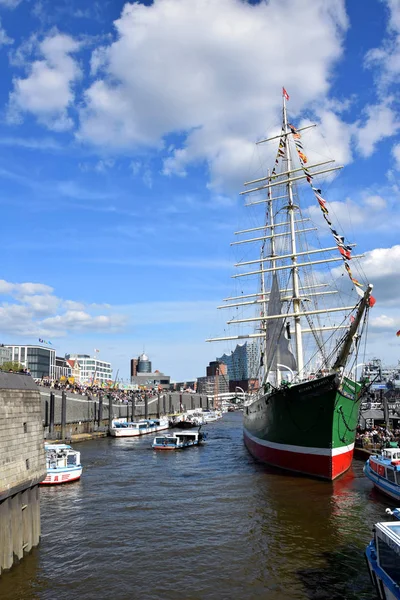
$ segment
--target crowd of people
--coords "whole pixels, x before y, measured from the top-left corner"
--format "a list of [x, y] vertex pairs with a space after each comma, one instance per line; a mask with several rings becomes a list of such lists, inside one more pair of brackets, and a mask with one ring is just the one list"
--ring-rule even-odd
[[76, 394], [88, 397], [90, 398], [99, 396], [99, 394], [109, 397], [111, 396], [114, 402], [119, 402], [127, 404], [133, 400], [137, 402], [144, 401], [146, 393], [147, 399], [154, 398], [159, 392], [155, 390], [146, 390], [146, 392], [142, 390], [119, 389], [116, 387], [111, 388], [106, 388], [96, 385], [64, 381], [44, 379], [42, 380], [36, 380], [36, 383], [41, 386], [56, 390], [64, 391], [68, 394]]
[[364, 429], [357, 427], [356, 438], [355, 442], [358, 447], [373, 447], [382, 449], [383, 448], [388, 447], [393, 443], [397, 443], [400, 448], [400, 429], [389, 429], [383, 426], [374, 425], [372, 428]]

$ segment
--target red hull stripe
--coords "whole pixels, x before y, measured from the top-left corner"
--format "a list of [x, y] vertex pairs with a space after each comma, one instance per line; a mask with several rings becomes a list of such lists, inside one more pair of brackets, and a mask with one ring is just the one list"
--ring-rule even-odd
[[58, 481], [48, 481], [44, 480], [39, 484], [42, 485], [55, 485], [59, 484], [68, 483], [80, 479], [81, 475], [80, 475], [76, 477], [72, 477], [69, 479], [62, 479]]
[[[252, 455], [259, 460], [267, 464], [287, 470], [330, 480], [332, 480], [347, 471], [351, 463], [353, 455], [353, 448], [347, 451], [332, 455], [332, 451], [328, 449], [329, 454], [318, 454], [311, 452], [307, 452], [307, 448], [301, 447], [303, 452], [298, 452], [291, 450], [281, 449], [277, 449], [265, 444], [244, 430], [244, 439], [246, 446]], [[280, 446], [284, 447], [284, 445], [273, 444]]]

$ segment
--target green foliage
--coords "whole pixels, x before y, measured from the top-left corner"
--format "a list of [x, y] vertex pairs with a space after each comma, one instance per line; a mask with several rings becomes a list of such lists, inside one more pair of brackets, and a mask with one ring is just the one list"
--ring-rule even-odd
[[19, 362], [13, 361], [8, 361], [0, 365], [0, 370], [5, 371], [9, 371], [18, 372], [24, 369], [23, 364], [22, 366]]

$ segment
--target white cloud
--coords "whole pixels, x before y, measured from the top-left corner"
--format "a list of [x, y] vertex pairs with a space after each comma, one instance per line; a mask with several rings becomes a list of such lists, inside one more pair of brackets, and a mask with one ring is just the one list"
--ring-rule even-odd
[[[308, 0], [301, 3], [273, 1], [252, 5], [236, 0], [192, 0], [186, 3], [179, 0], [162, 0], [147, 6], [138, 3], [126, 4], [120, 17], [115, 23], [117, 38], [114, 43], [96, 50], [92, 57], [92, 72], [97, 78], [85, 93], [85, 105], [81, 112], [80, 137], [99, 145], [128, 146], [146, 145], [160, 148], [164, 137], [171, 132], [184, 133], [183, 145], [172, 150], [165, 164], [165, 172], [184, 174], [189, 163], [206, 160], [209, 164], [212, 184], [220, 188], [223, 180], [230, 176], [241, 180], [243, 165], [254, 151], [249, 141], [260, 136], [262, 125], [278, 121], [282, 82], [291, 94], [290, 111], [295, 114], [329, 91], [333, 65], [342, 53], [342, 37], [348, 25], [343, 0]], [[285, 31], [284, 52], [282, 48], [282, 31]]]
[[38, 51], [43, 58], [28, 65], [28, 76], [24, 78], [15, 78], [13, 82], [14, 88], [10, 95], [9, 110], [9, 120], [14, 121], [21, 120], [21, 115], [26, 112], [33, 114], [43, 124], [56, 131], [62, 131], [72, 127], [73, 122], [68, 113], [68, 108], [73, 104], [75, 96], [73, 88], [74, 84], [81, 76], [81, 71], [76, 61], [71, 55], [79, 50], [80, 44], [69, 36], [55, 32], [47, 37], [39, 44]]
[[400, 121], [397, 116], [395, 111], [389, 106], [390, 98], [380, 104], [367, 106], [364, 111], [366, 117], [357, 123], [355, 134], [359, 153], [363, 156], [368, 157], [374, 152], [376, 144], [386, 138], [395, 135], [400, 128]]
[[365, 58], [365, 63], [368, 68], [376, 69], [376, 78], [379, 85], [381, 94], [392, 83], [398, 80], [400, 73], [400, 5], [398, 0], [383, 0], [389, 10], [389, 19], [386, 34], [381, 47], [369, 50]]
[[9, 45], [13, 44], [14, 40], [8, 36], [5, 30], [2, 26], [1, 23], [1, 19], [0, 21], [0, 46]]
[[[398, 307], [400, 292], [399, 266], [400, 262], [400, 245], [396, 245], [390, 248], [378, 248], [366, 253], [366, 256], [362, 263], [363, 270], [366, 274], [367, 278], [374, 286], [374, 295], [380, 303], [386, 306], [391, 306]], [[378, 301], [376, 307], [379, 309]]]
[[392, 149], [392, 153], [394, 157], [395, 161], [395, 168], [398, 170], [400, 170], [400, 144], [395, 144]]
[[[122, 314], [114, 314], [111, 306], [106, 305], [86, 304], [72, 300], [62, 300], [53, 294], [53, 288], [44, 284], [34, 283], [12, 283], [0, 279], [0, 295], [13, 298], [13, 302], [7, 301], [0, 304], [0, 335], [45, 336], [64, 336], [71, 331], [81, 333], [87, 331], [106, 333], [114, 332], [119, 330], [127, 323], [127, 316]], [[108, 312], [110, 314], [98, 314], [99, 310]]]
[[[354, 227], [363, 226], [363, 231], [382, 229], [388, 227], [393, 228], [394, 220], [398, 221], [399, 217], [391, 212], [391, 207], [388, 203], [382, 196], [375, 194], [363, 193], [357, 202], [350, 197], [343, 201], [328, 200], [327, 205], [332, 220], [336, 229], [343, 229], [349, 236]], [[319, 206], [316, 202], [308, 208], [308, 212], [313, 221], [323, 225], [327, 235], [330, 234]]]
[[23, 0], [0, 0], [0, 6], [3, 6], [7, 8], [13, 9], [17, 7], [22, 1]]

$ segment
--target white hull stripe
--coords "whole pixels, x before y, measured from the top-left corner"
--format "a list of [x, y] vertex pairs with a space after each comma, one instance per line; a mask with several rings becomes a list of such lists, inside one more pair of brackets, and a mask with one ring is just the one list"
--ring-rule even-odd
[[353, 451], [354, 447], [354, 443], [337, 448], [330, 449], [328, 448], [321, 448], [301, 446], [277, 443], [264, 440], [252, 435], [245, 427], [243, 427], [244, 435], [255, 443], [272, 449], [302, 454], [306, 454], [328, 456], [335, 456]]

